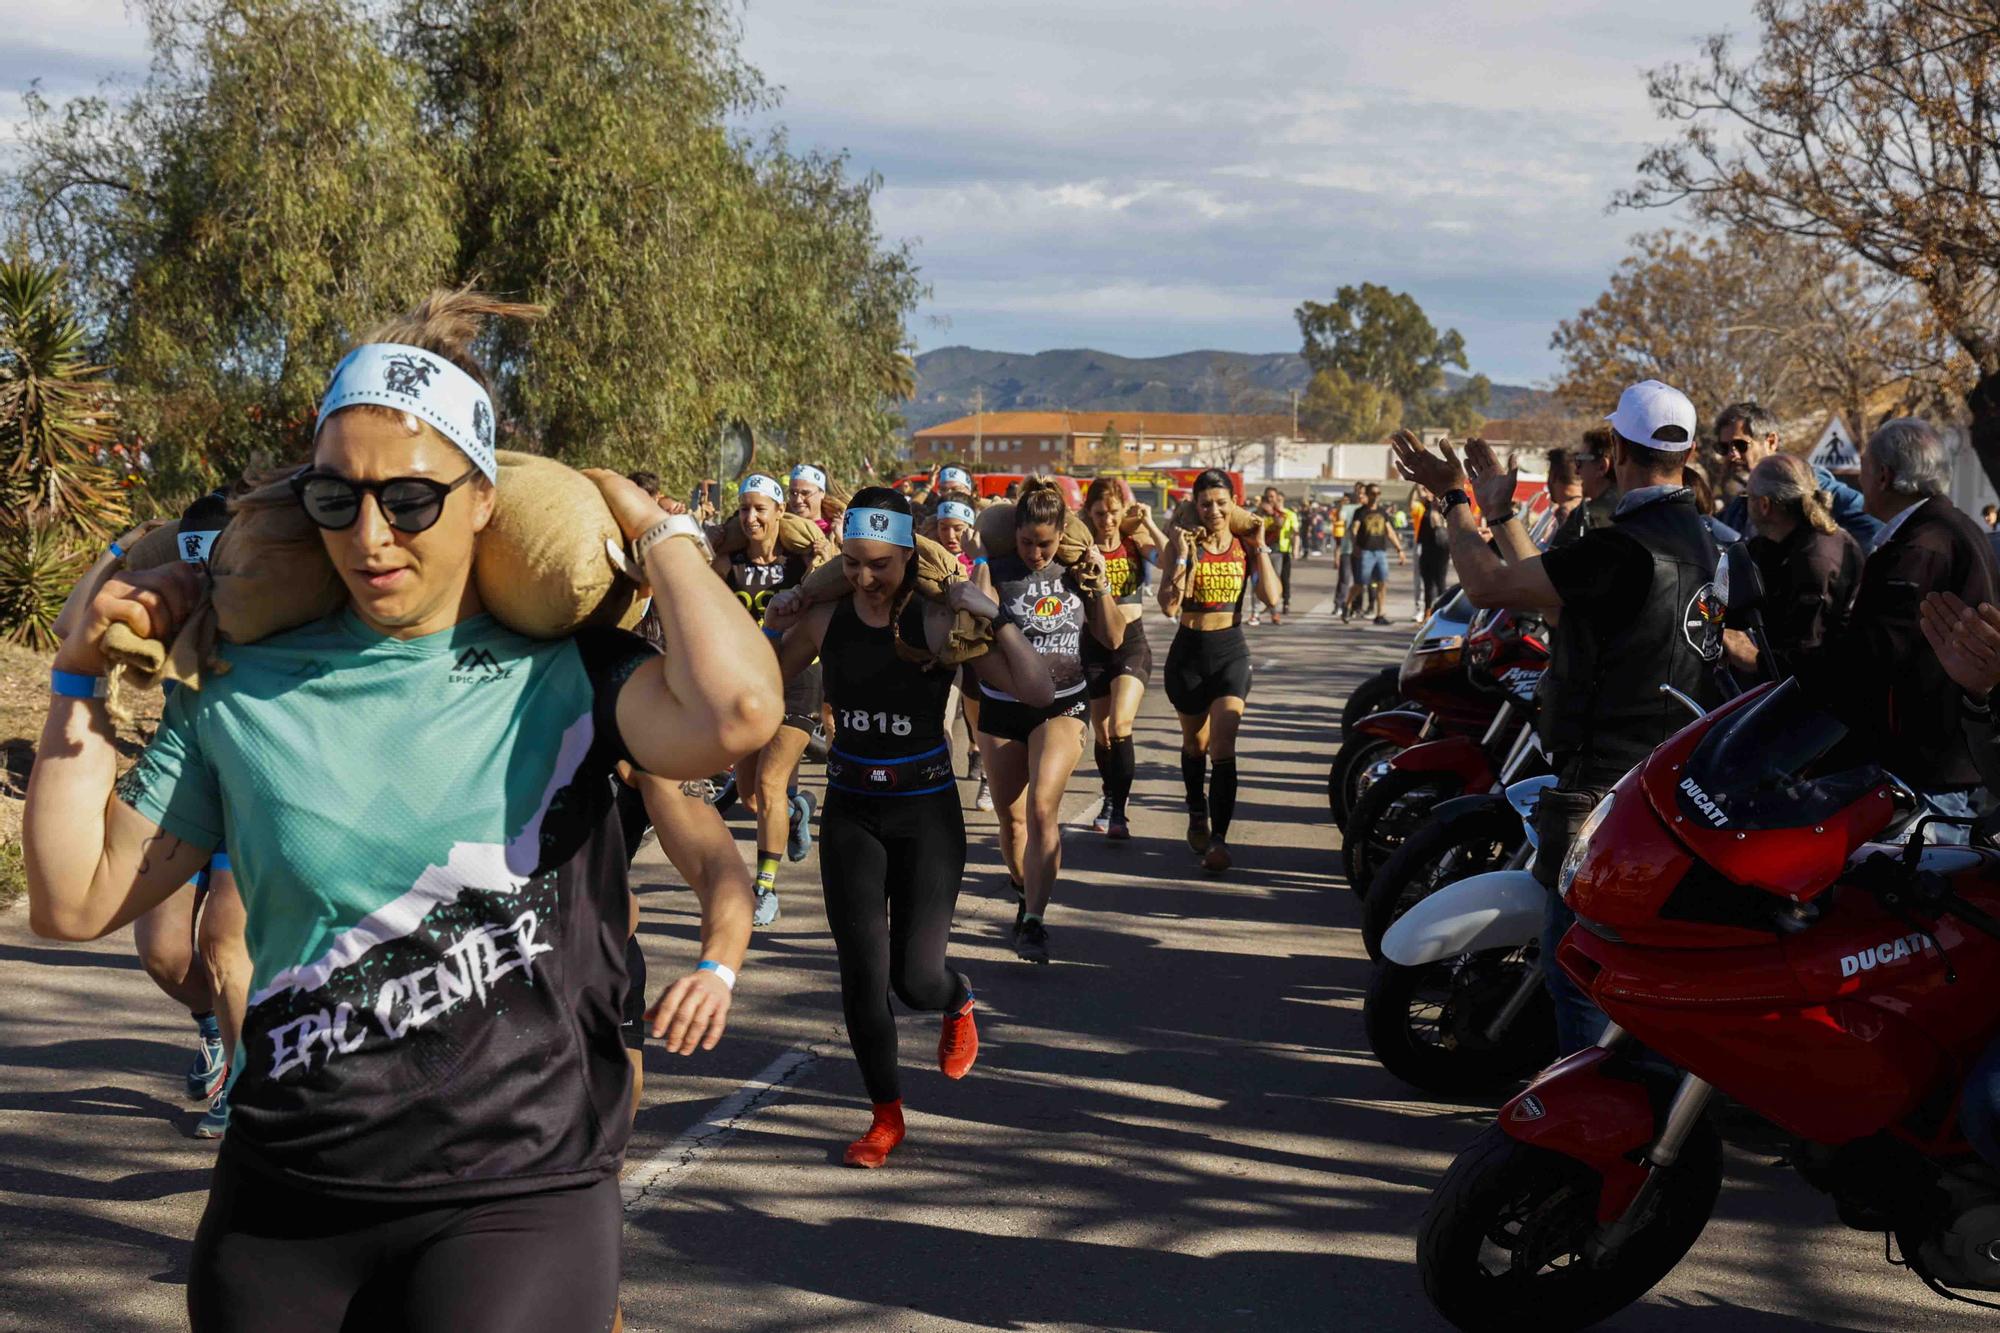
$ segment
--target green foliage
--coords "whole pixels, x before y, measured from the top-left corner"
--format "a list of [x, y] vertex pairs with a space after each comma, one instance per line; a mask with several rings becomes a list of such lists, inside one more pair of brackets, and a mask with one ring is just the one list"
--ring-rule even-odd
[[53, 626], [67, 596], [88, 565], [75, 540], [50, 518], [42, 515], [10, 515], [0, 526], [0, 632], [8, 641], [44, 651], [54, 648]]
[[1094, 461], [1099, 468], [1115, 469], [1124, 465], [1124, 447], [1122, 438], [1114, 423], [1107, 423], [1106, 428], [1094, 451]]
[[1467, 394], [1470, 385], [1452, 394], [1443, 393], [1446, 368], [1468, 368], [1462, 336], [1455, 330], [1438, 331], [1412, 296], [1371, 283], [1340, 288], [1331, 303], [1304, 302], [1294, 311], [1303, 339], [1302, 355], [1315, 374], [1336, 370], [1354, 381], [1374, 386], [1399, 399], [1406, 425], [1448, 424], [1441, 417], [1463, 417], [1483, 408], [1490, 385]]
[[84, 356], [85, 335], [63, 293], [61, 272], [18, 255], [0, 262], [0, 525], [17, 526], [33, 518], [43, 519], [82, 540], [106, 538], [126, 517], [126, 506], [116, 472], [107, 464], [117, 409], [99, 372]]
[[539, 325], [496, 330], [486, 351], [505, 431], [568, 461], [698, 476], [720, 419], [744, 418], [778, 448], [842, 465], [878, 448], [895, 422], [889, 405], [912, 386], [902, 324], [920, 291], [908, 251], [883, 245], [872, 224], [873, 178], [852, 179], [842, 158], [790, 153], [781, 137], [752, 143], [728, 125], [771, 99], [737, 55], [731, 10], [690, 0], [401, 0], [365, 7], [324, 0], [146, 0], [156, 54], [148, 85], [121, 110], [90, 98], [56, 109], [34, 100], [14, 202], [42, 247], [69, 259], [163, 487], [185, 491], [251, 463], [293, 457], [308, 437], [313, 402], [342, 349], [431, 288], [468, 282], [551, 309]]
[[1315, 373], [1300, 403], [1300, 422], [1311, 438], [1337, 442], [1365, 442], [1382, 440], [1402, 424], [1403, 404], [1394, 394], [1370, 382], [1355, 379], [1336, 367]]

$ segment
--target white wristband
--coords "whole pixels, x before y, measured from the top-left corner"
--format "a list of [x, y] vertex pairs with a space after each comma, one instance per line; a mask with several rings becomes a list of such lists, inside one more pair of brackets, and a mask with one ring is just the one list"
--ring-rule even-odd
[[648, 554], [654, 546], [673, 538], [684, 538], [694, 542], [704, 559], [713, 560], [713, 551], [703, 527], [694, 519], [684, 514], [666, 516], [633, 541], [633, 562], [642, 569]]
[[721, 980], [727, 989], [733, 992], [736, 982], [736, 974], [734, 970], [719, 962], [711, 960], [703, 960], [698, 964], [697, 971], [711, 972]]

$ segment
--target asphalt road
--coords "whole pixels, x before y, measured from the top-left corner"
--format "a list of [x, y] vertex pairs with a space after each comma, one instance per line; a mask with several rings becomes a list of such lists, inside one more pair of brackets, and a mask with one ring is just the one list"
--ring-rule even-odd
[[[955, 1084], [935, 1072], [935, 1018], [903, 1020], [909, 1138], [881, 1172], [843, 1169], [839, 1151], [866, 1125], [866, 1105], [840, 1026], [835, 966], [811, 861], [783, 871], [784, 919], [755, 940], [728, 1037], [717, 1051], [682, 1060], [649, 1050], [647, 1092], [628, 1162], [624, 1301], [632, 1328], [888, 1330], [1095, 1328], [1181, 1333], [1211, 1330], [1436, 1330], [1416, 1280], [1412, 1239], [1432, 1182], [1492, 1109], [1418, 1099], [1372, 1063], [1359, 1024], [1368, 968], [1338, 865], [1322, 787], [1344, 695], [1364, 675], [1400, 656], [1409, 628], [1338, 628], [1325, 613], [1332, 572], [1322, 560], [1298, 570], [1298, 621], [1250, 631], [1258, 673], [1244, 737], [1236, 871], [1219, 881], [1201, 876], [1183, 845], [1174, 719], [1156, 688], [1143, 711], [1133, 841], [1110, 845], [1083, 827], [1067, 835], [1065, 876], [1049, 918], [1056, 963], [1041, 969], [1016, 961], [1004, 941], [1012, 916], [986, 816], [969, 813], [973, 854], [951, 947], [979, 992], [982, 1053], [973, 1075]], [[184, 1328], [183, 1280], [213, 1148], [188, 1136], [200, 1110], [179, 1100], [189, 1029], [134, 963], [127, 933], [81, 948], [35, 941], [17, 908], [0, 927], [0, 1327]], [[1628, 1333], [1805, 1333], [1809, 1330], [1970, 1330], [1991, 1327], [1986, 1315], [1944, 1302], [1883, 1261], [1881, 1239], [1840, 1228], [1826, 1203], [1766, 1155], [1733, 1147], [1717, 1217], [1689, 1259], [1641, 1305], [1602, 1326]], [[656, 979], [694, 961], [693, 899], [650, 850], [641, 861], [644, 942]], [[1085, 820], [1096, 785], [1087, 755], [1067, 808]], [[1148, 625], [1163, 658], [1168, 629], [1155, 617]]]

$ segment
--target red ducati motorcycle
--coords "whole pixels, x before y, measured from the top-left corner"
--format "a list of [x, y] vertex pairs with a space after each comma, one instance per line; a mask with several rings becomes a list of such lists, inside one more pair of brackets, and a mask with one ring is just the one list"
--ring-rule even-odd
[[[1453, 1164], [1433, 1197], [1418, 1238], [1425, 1292], [1445, 1318], [1464, 1331], [1584, 1328], [1639, 1299], [1678, 1263], [1704, 1230], [1722, 1181], [1722, 1145], [1703, 1111], [1719, 1090], [1797, 1139], [1792, 1161], [1849, 1226], [1892, 1234], [1905, 1263], [1936, 1290], [2000, 1291], [2000, 1175], [1971, 1153], [1958, 1129], [1959, 1087], [2000, 1022], [2000, 854], [1970, 847], [1924, 846], [1924, 829], [1938, 822], [1909, 788], [1877, 766], [1839, 761], [1844, 728], [1787, 682], [1750, 691], [1675, 735], [1615, 786], [1576, 838], [1559, 887], [1579, 920], [1559, 945], [1558, 961], [1612, 1020], [1598, 1046], [1552, 1065]], [[1916, 818], [1903, 846], [1869, 845]]]

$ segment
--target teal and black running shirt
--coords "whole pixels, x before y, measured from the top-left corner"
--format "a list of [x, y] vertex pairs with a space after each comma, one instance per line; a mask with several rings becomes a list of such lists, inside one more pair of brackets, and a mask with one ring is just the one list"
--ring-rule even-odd
[[625, 848], [612, 804], [612, 770], [627, 755], [614, 719], [617, 690], [653, 651], [637, 637], [604, 629], [557, 641], [528, 640], [481, 616], [429, 637], [399, 642], [370, 632], [351, 612], [251, 645], [222, 648], [231, 669], [171, 698], [156, 737], [118, 786], [120, 798], [175, 837], [198, 846], [226, 845], [246, 907], [253, 982], [224, 1150], [248, 1166], [333, 1195], [381, 1199], [480, 1197], [594, 1181], [616, 1171], [627, 1139], [629, 1071], [620, 1032], [627, 916]]

